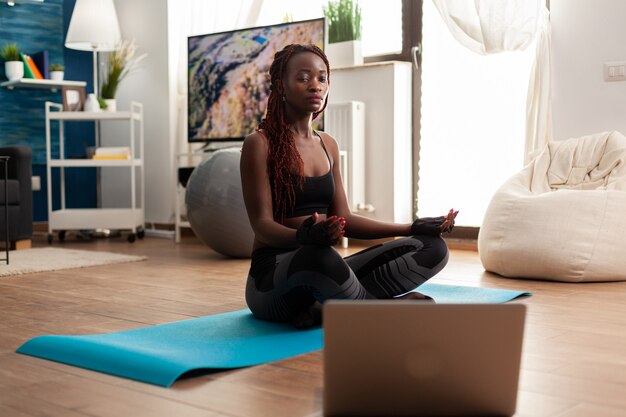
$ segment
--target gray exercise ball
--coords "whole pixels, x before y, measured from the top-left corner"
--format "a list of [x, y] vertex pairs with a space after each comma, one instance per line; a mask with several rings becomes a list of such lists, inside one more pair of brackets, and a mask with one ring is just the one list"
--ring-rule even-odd
[[222, 149], [214, 152], [211, 156], [196, 167], [188, 180], [185, 197], [188, 219], [193, 231], [202, 242], [216, 251], [224, 255], [234, 257], [251, 257], [254, 234], [249, 222], [243, 199], [240, 175], [240, 149]]

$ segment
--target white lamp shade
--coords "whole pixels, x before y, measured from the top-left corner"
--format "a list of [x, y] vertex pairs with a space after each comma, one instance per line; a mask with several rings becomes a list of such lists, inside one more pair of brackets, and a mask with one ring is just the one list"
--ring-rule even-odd
[[65, 46], [71, 49], [87, 51], [114, 51], [121, 38], [121, 34], [113, 0], [77, 0], [72, 14], [65, 42]]

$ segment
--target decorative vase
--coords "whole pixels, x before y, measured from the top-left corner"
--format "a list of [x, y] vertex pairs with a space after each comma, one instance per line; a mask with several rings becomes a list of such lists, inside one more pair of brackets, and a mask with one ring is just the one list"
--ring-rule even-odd
[[90, 95], [89, 93], [85, 102], [84, 109], [85, 112], [100, 112], [100, 106], [95, 94], [91, 93]]
[[56, 81], [62, 81], [64, 78], [64, 71], [50, 71], [50, 79]]
[[23, 62], [19, 61], [5, 61], [5, 73], [8, 80], [15, 80], [23, 78], [24, 74], [24, 66]]
[[363, 65], [362, 46], [360, 40], [356, 40], [352, 41], [348, 41], [328, 44], [326, 52], [330, 64], [332, 68], [342, 67]]
[[114, 99], [104, 99], [105, 104], [106, 102], [106, 108], [103, 110], [110, 112], [115, 112], [117, 111], [116, 106], [116, 99], [112, 98]]

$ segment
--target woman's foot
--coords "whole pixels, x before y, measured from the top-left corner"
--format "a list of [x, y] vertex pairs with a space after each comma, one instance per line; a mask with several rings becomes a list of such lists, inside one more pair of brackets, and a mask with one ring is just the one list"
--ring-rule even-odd
[[409, 293], [396, 297], [393, 299], [404, 300], [416, 300], [431, 303], [435, 303], [435, 300], [431, 297], [421, 293], [417, 292], [409, 292]]
[[322, 324], [322, 304], [316, 301], [309, 307], [297, 315], [291, 320], [291, 324], [295, 327], [299, 329], [307, 329], [313, 327], [318, 326]]

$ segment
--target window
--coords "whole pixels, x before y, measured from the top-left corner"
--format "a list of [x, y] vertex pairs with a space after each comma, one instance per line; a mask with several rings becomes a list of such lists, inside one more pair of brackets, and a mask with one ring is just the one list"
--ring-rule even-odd
[[383, 55], [402, 54], [402, 0], [388, 0], [384, 1], [376, 0], [361, 0], [362, 20], [362, 45], [364, 57], [373, 57]]
[[493, 194], [504, 181], [523, 167], [526, 103], [529, 76], [535, 54], [534, 42], [523, 51], [507, 52], [485, 56], [474, 53], [454, 39], [432, 2], [428, 1], [424, 3], [424, 21], [421, 96], [421, 131], [419, 161], [418, 216], [444, 215], [451, 207], [460, 210], [456, 225], [473, 227], [481, 225], [484, 214]]
[[[390, 60], [410, 60], [410, 47], [419, 42], [421, 29], [421, 18], [419, 14], [415, 18], [415, 13], [421, 4], [421, 0], [358, 0], [362, 11], [362, 40], [363, 54], [367, 62]], [[304, 20], [323, 17], [323, 7], [327, 5], [327, 0], [296, 1], [292, 0], [263, 0], [256, 25], [261, 26], [272, 24], [287, 20]], [[403, 24], [403, 13], [414, 17], [409, 20], [408, 16]], [[403, 36], [402, 27], [409, 30]]]

